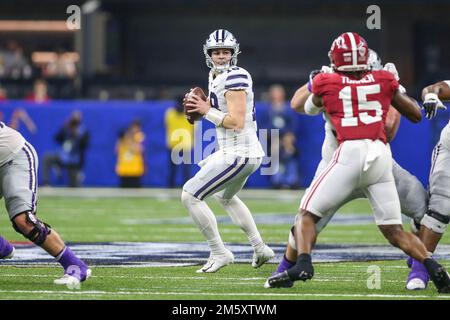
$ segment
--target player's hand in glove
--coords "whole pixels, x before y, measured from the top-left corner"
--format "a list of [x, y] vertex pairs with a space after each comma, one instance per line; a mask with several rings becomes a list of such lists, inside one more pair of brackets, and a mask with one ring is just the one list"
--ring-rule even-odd
[[437, 112], [437, 109], [442, 109], [446, 110], [447, 108], [446, 107], [441, 101], [435, 93], [427, 93], [424, 97], [423, 106], [424, 111], [425, 109], [425, 114], [426, 118], [430, 120], [431, 119], [435, 117]]
[[322, 66], [322, 68], [311, 71], [309, 76], [308, 89], [311, 93], [312, 91], [312, 86], [314, 77], [321, 73], [331, 73], [334, 71], [328, 66]]

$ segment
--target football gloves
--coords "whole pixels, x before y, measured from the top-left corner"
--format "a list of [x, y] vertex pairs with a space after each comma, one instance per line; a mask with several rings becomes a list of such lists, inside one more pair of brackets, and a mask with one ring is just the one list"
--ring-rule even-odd
[[437, 112], [437, 109], [442, 109], [446, 110], [447, 108], [446, 107], [441, 101], [435, 93], [427, 93], [424, 97], [422, 108], [425, 110], [425, 114], [426, 118], [430, 120], [431, 119], [435, 117]]
[[322, 68], [311, 71], [310, 75], [309, 76], [308, 89], [311, 93], [312, 91], [312, 86], [314, 77], [321, 73], [332, 73], [333, 71], [331, 67], [327, 66], [322, 66]]

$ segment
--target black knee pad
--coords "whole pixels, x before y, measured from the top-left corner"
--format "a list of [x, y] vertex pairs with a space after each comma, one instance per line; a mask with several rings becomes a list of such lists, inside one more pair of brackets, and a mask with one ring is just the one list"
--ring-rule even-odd
[[14, 221], [13, 219], [12, 223], [13, 227], [14, 227], [15, 231], [23, 235], [23, 236], [37, 245], [42, 245], [45, 241], [47, 237], [51, 232], [51, 226], [41, 221], [32, 213], [28, 211], [24, 213], [26, 217], [27, 222], [33, 225], [33, 229], [27, 234], [23, 233]]

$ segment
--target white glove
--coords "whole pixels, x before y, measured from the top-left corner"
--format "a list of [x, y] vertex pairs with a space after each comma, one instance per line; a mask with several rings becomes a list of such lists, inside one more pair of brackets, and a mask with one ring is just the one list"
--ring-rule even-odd
[[333, 70], [331, 67], [327, 66], [322, 66], [321, 71], [323, 73], [332, 73], [333, 71]]
[[399, 78], [399, 74], [394, 63], [386, 63], [383, 69], [384, 70], [389, 72], [393, 74], [396, 80], [399, 81], [400, 77]]
[[427, 119], [431, 119], [435, 117], [437, 112], [437, 109], [442, 109], [446, 110], [447, 108], [446, 107], [435, 93], [427, 93], [424, 97], [423, 106], [424, 111], [425, 109], [425, 115]]

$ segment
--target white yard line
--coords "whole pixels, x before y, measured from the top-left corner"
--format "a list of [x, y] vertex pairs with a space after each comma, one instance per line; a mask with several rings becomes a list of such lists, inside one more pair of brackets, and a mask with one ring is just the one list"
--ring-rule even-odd
[[420, 295], [394, 294], [343, 294], [319, 293], [315, 294], [299, 293], [257, 293], [251, 292], [245, 293], [241, 292], [229, 293], [212, 293], [188, 291], [184, 292], [163, 292], [141, 291], [117, 291], [119, 292], [111, 291], [79, 291], [37, 290], [0, 290], [0, 293], [5, 293], [44, 294], [55, 294], [60, 295], [62, 294], [84, 296], [107, 296], [136, 295], [156, 295], [179, 296], [191, 296], [195, 295], [200, 296], [240, 296], [263, 297], [295, 297], [299, 298], [306, 297], [319, 297], [340, 298], [344, 297], [349, 298], [407, 298], [416, 299], [420, 298], [443, 299], [450, 299], [450, 296], [443, 295], [435, 296]]
[[[100, 198], [120, 198], [124, 197], [137, 198], [147, 198], [164, 200], [171, 199], [179, 199], [181, 194], [181, 189], [142, 188], [138, 189], [101, 188], [64, 188], [40, 187], [39, 192], [40, 196], [65, 197], [74, 197], [91, 198], [95, 199]], [[244, 189], [239, 194], [241, 199], [259, 199], [285, 201], [294, 201], [299, 202], [305, 190], [291, 191], [293, 190], [283, 190], [283, 192], [275, 192], [269, 189]]]
[[[169, 276], [171, 277], [157, 276], [128, 276], [126, 275], [122, 276], [114, 275], [100, 276], [94, 275], [90, 278], [120, 279], [135, 280], [151, 280], [155, 279], [178, 280], [206, 280], [209, 282], [213, 280], [220, 281], [245, 281], [241, 283], [247, 285], [252, 283], [256, 284], [260, 284], [264, 282], [268, 277], [263, 277], [243, 278], [235, 277], [213, 278], [205, 276], [201, 277], [177, 277]], [[314, 282], [361, 282], [365, 283], [367, 280], [366, 278], [360, 279], [340, 277], [317, 277], [312, 280]], [[23, 274], [19, 277], [38, 278], [56, 278], [56, 275], [35, 275]], [[404, 283], [404, 280], [383, 280], [382, 283]], [[17, 277], [17, 274], [0, 274], [0, 278], [3, 277]], [[233, 282], [233, 285], [240, 284], [237, 282]]]

